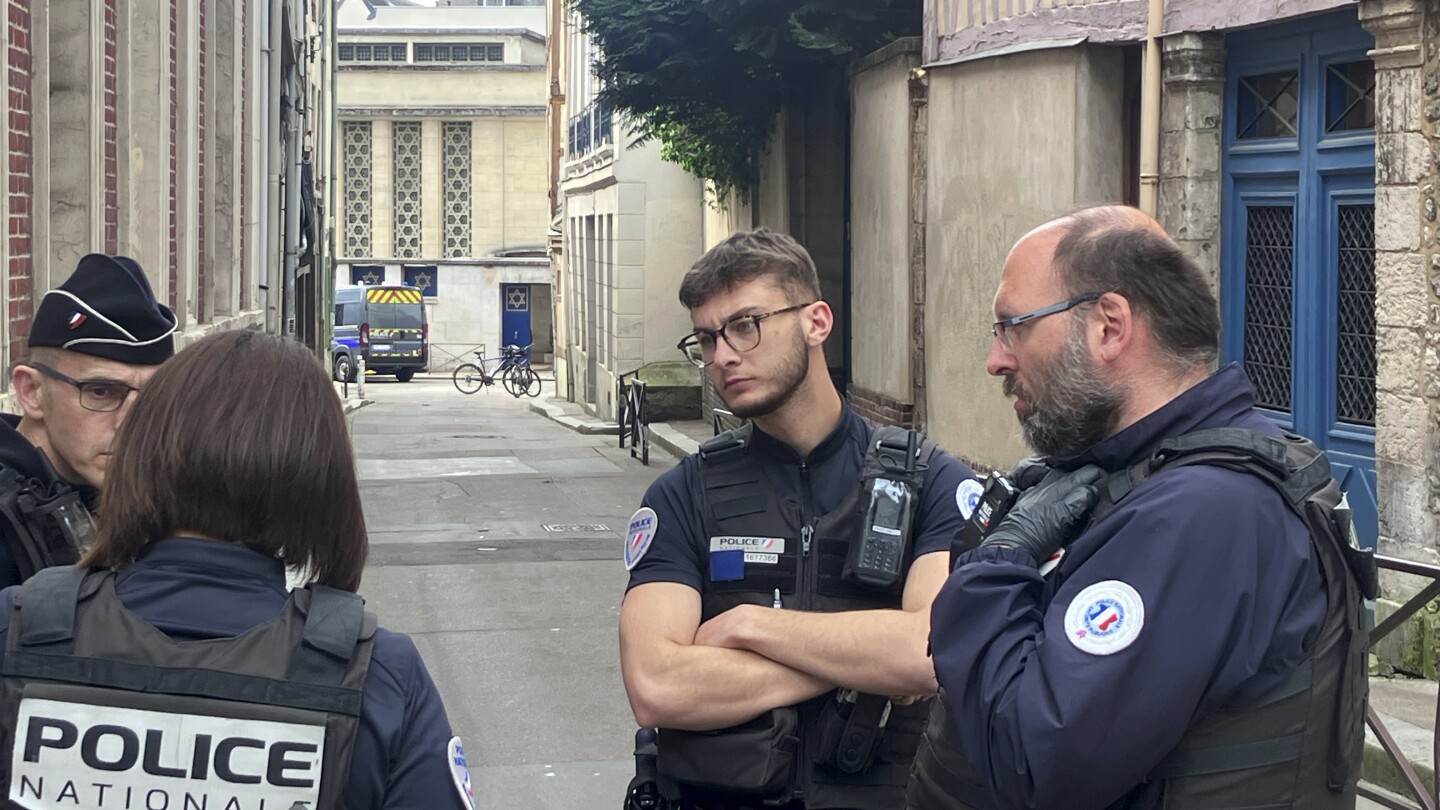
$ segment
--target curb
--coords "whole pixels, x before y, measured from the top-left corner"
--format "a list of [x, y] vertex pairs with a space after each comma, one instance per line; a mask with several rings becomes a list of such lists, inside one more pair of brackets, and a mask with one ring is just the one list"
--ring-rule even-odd
[[679, 460], [698, 452], [700, 443], [664, 422], [650, 424], [648, 428], [652, 447], [659, 448]]
[[546, 401], [536, 401], [529, 404], [529, 408], [532, 412], [536, 413], [584, 435], [619, 435], [620, 428], [617, 423], [600, 421], [589, 417], [574, 416], [566, 413], [562, 407]]
[[350, 399], [348, 400], [342, 400], [343, 412], [347, 415], [366, 406], [374, 403], [373, 400], [366, 399], [362, 400]]

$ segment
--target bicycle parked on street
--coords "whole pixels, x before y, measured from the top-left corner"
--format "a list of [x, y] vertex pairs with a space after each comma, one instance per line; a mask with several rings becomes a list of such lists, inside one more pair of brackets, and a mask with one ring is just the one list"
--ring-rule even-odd
[[[486, 358], [484, 347], [474, 353], [479, 363], [463, 363], [454, 370], [452, 377], [455, 386], [461, 393], [471, 394], [499, 382], [507, 392], [518, 398], [524, 394], [535, 398], [541, 391], [540, 375], [531, 368], [529, 354], [531, 346], [506, 345], [499, 357]], [[486, 363], [497, 361], [498, 365], [491, 370]]]

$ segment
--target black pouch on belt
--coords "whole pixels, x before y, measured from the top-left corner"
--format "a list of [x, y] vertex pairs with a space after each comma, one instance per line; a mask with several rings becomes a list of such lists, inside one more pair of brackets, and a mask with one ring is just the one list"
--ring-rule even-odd
[[752, 794], [758, 797], [772, 797], [788, 793], [794, 780], [795, 753], [798, 747], [798, 713], [794, 707], [782, 707], [770, 711], [744, 724], [714, 731], [696, 732], [661, 728], [658, 733], [658, 768], [661, 775], [680, 783], [717, 791]]
[[819, 723], [818, 741], [813, 758], [816, 763], [834, 768], [848, 774], [858, 774], [869, 768], [874, 762], [884, 736], [891, 708], [890, 701], [885, 697], [863, 693], [848, 689], [840, 689], [823, 710]]

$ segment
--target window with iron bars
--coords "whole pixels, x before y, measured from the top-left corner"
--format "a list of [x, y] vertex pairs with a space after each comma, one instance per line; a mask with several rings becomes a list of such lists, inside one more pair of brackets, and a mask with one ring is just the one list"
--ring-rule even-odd
[[415, 44], [415, 62], [443, 63], [504, 62], [504, 45], [497, 43], [443, 43], [439, 44]]
[[346, 43], [338, 45], [338, 60], [342, 62], [407, 62], [408, 43]]

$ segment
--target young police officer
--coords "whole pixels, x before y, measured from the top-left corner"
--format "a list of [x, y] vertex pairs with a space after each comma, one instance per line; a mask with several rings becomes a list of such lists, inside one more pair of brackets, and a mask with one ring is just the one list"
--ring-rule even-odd
[[907, 806], [915, 810], [962, 808], [1354, 807], [1366, 688], [1361, 589], [1374, 587], [1362, 555], [1348, 548], [1346, 528], [1330, 520], [1340, 495], [1318, 450], [1300, 438], [1288, 439], [1255, 408], [1255, 396], [1241, 367], [1215, 370], [1219, 324], [1216, 303], [1204, 274], [1152, 219], [1129, 207], [1099, 207], [1051, 222], [1019, 240], [1004, 265], [987, 368], [1014, 399], [1024, 438], [1055, 470], [1031, 462], [1016, 470], [1023, 495], [976, 548], [963, 553], [932, 609], [933, 662], [950, 711], [949, 722], [930, 729]]
[[968, 469], [910, 431], [874, 428], [846, 406], [831, 382], [821, 348], [834, 323], [811, 258], [792, 238], [763, 229], [731, 236], [700, 259], [681, 283], [680, 300], [690, 311], [695, 330], [679, 346], [701, 367], [734, 413], [752, 424], [714, 439], [653, 483], [629, 528], [625, 554], [631, 575], [619, 622], [624, 683], [638, 723], [658, 728], [660, 787], [676, 807], [712, 810], [776, 806], [865, 810], [898, 807], [926, 713], [923, 702], [937, 688], [926, 651], [929, 606], [946, 573], [949, 542], [964, 521], [958, 503], [979, 490]]
[[133, 404], [132, 394], [141, 389], [159, 365], [173, 355], [174, 316], [168, 308], [157, 302], [141, 268], [132, 259], [93, 254], [83, 257], [69, 279], [43, 297], [31, 324], [29, 358], [11, 372], [12, 389], [23, 413], [0, 415], [0, 587], [18, 584], [43, 567], [76, 562], [80, 547], [94, 531], [90, 511], [108, 468], [114, 435]]

